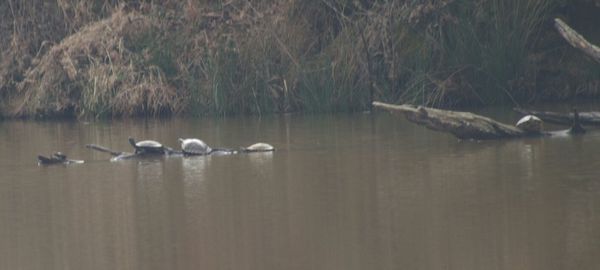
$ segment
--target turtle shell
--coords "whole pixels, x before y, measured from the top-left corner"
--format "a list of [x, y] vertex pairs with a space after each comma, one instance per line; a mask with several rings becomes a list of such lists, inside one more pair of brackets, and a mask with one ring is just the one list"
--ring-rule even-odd
[[542, 125], [543, 123], [541, 119], [533, 115], [527, 115], [523, 117], [517, 122], [516, 127], [517, 127], [527, 132], [533, 132], [538, 133], [542, 131]]
[[61, 152], [55, 152], [54, 154], [53, 152], [52, 158], [56, 159], [57, 160], [65, 161], [67, 160], [67, 156]]
[[265, 143], [256, 143], [244, 148], [242, 148], [243, 151], [248, 152], [261, 152], [274, 151], [275, 149], [272, 145]]
[[145, 140], [137, 142], [132, 138], [129, 138], [129, 141], [132, 146], [136, 149], [136, 153], [164, 153], [165, 148], [162, 144], [156, 141], [150, 140]]
[[209, 154], [212, 150], [206, 143], [199, 139], [192, 138], [188, 139], [181, 139], [180, 137], [179, 141], [181, 142], [181, 147], [182, 151], [186, 154], [195, 155], [205, 155]]
[[158, 149], [163, 147], [164, 146], [160, 143], [156, 141], [150, 140], [142, 140], [144, 141], [139, 141], [135, 143], [136, 147], [141, 148], [154, 148]]

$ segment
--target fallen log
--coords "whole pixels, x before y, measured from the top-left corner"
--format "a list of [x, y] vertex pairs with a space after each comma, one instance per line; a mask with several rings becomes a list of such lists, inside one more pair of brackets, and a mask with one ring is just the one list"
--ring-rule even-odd
[[415, 123], [437, 131], [449, 132], [460, 139], [474, 139], [479, 140], [509, 138], [531, 136], [532, 135], [516, 127], [499, 122], [483, 116], [467, 112], [463, 112], [451, 111], [411, 105], [410, 104], [396, 105], [379, 102], [373, 102], [373, 106], [379, 108], [387, 110], [393, 113], [403, 113], [408, 120]]
[[466, 139], [483, 140], [547, 136], [552, 136], [572, 134], [586, 132], [578, 123], [571, 128], [564, 130], [545, 132], [528, 132], [512, 125], [502, 123], [487, 117], [468, 112], [460, 112], [417, 106], [409, 104], [397, 105], [384, 103], [375, 101], [372, 106], [379, 108], [395, 113], [403, 114], [409, 121], [421, 125], [433, 130], [451, 133], [459, 139]]
[[555, 22], [555, 26], [561, 35], [570, 45], [579, 50], [590, 57], [596, 61], [600, 63], [600, 48], [591, 43], [560, 19], [556, 17]]

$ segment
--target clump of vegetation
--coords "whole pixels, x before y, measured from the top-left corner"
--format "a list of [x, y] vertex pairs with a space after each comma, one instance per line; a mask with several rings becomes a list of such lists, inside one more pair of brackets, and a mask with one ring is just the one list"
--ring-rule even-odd
[[[514, 102], [535, 97], [536, 59], [530, 56], [536, 53], [535, 48], [541, 37], [542, 25], [550, 20], [551, 11], [557, 7], [557, 1], [532, 0], [534, 1], [500, 0], [470, 1], [457, 0], [445, 2], [440, 8], [433, 8], [435, 19], [424, 25], [426, 56], [416, 62], [432, 62], [436, 66], [427, 66], [423, 71], [425, 76], [416, 76], [419, 81], [421, 77], [430, 79], [415, 83], [416, 89], [407, 86], [407, 95], [422, 95], [421, 90], [428, 85], [434, 86], [425, 98], [426, 103], [440, 105], [465, 102], [471, 103], [488, 104]], [[415, 20], [415, 16], [409, 19]]]
[[[396, 103], [405, 102], [445, 107], [502, 103], [524, 103], [547, 98], [568, 98], [578, 94], [598, 95], [598, 73], [586, 63], [585, 58], [572, 51], [553, 31], [550, 18], [563, 11], [567, 3], [561, 0], [544, 1], [494, 0], [386, 1], [309, 0], [259, 1], [201, 1], [197, 0], [157, 2], [78, 0], [40, 1], [34, 5], [18, 0], [10, 0], [0, 5], [3, 23], [0, 30], [7, 34], [0, 37], [1, 58], [0, 77], [0, 110], [3, 115], [24, 116], [74, 115], [109, 116], [128, 115], [201, 114], [262, 113], [300, 111], [354, 111], [368, 109], [373, 98]], [[588, 1], [580, 0], [568, 5], [590, 5]], [[573, 90], [572, 85], [586, 86], [585, 90]]]
[[153, 114], [177, 112], [181, 104], [181, 98], [167, 81], [162, 67], [152, 64], [154, 59], [148, 48], [138, 48], [140, 44], [157, 30], [155, 23], [151, 18], [132, 12], [126, 13], [119, 11], [108, 18], [80, 29], [76, 34], [68, 36], [63, 41], [49, 49], [36, 65], [25, 73], [24, 80], [17, 84], [17, 91], [24, 94], [19, 96], [13, 114], [18, 116], [25, 115], [52, 115], [68, 113], [103, 115], [108, 114], [127, 115], [147, 112]]

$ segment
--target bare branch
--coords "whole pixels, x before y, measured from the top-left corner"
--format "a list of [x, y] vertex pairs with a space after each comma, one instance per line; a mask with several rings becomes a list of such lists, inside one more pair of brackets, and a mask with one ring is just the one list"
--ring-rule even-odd
[[578, 49], [596, 61], [600, 63], [600, 48], [591, 43], [560, 19], [556, 17], [555, 22], [555, 26], [561, 35], [566, 39], [569, 44]]

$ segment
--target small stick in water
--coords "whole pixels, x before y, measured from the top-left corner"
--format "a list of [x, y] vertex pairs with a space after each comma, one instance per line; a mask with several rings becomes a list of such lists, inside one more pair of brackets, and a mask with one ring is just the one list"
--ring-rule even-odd
[[113, 156], [119, 156], [123, 154], [123, 152], [117, 151], [112, 150], [102, 146], [93, 144], [87, 144], [86, 147], [91, 149], [107, 153], [111, 154]]

